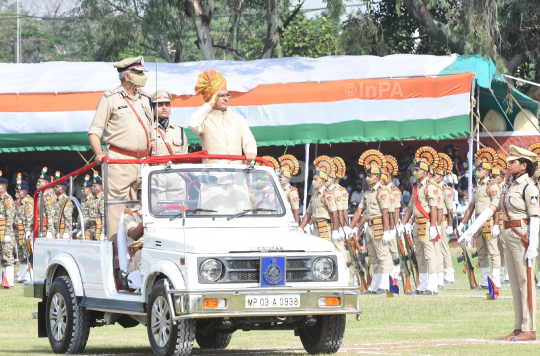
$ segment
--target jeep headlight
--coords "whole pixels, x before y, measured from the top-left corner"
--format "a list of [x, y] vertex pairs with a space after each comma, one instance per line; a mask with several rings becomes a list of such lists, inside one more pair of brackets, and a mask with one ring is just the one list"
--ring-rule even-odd
[[325, 257], [319, 257], [313, 264], [312, 271], [316, 278], [320, 280], [328, 280], [332, 276], [334, 265], [332, 259]]
[[223, 266], [221, 262], [215, 259], [206, 259], [200, 266], [200, 275], [208, 282], [216, 282], [220, 278], [222, 274]]

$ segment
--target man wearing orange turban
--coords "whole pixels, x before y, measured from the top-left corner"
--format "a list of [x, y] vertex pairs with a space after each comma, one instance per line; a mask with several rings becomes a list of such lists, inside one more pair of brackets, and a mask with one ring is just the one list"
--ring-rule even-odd
[[[251, 131], [242, 115], [228, 110], [230, 95], [227, 90], [226, 80], [217, 70], [208, 70], [203, 72], [199, 75], [195, 90], [197, 94], [202, 94], [205, 102], [197, 111], [193, 113], [187, 125], [190, 129], [200, 137], [202, 149], [207, 150], [209, 154], [241, 155], [246, 154], [246, 162], [251, 162], [256, 157], [257, 151], [257, 147], [255, 139]], [[203, 163], [218, 163], [241, 164], [241, 161], [207, 160]]]

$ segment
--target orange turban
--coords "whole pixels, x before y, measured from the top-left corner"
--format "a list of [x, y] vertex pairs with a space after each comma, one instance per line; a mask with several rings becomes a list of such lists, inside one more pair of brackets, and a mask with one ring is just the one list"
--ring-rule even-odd
[[206, 70], [199, 75], [197, 83], [195, 89], [196, 94], [202, 93], [205, 102], [208, 102], [215, 93], [223, 89], [227, 90], [226, 85], [226, 81], [222, 74], [216, 70]]

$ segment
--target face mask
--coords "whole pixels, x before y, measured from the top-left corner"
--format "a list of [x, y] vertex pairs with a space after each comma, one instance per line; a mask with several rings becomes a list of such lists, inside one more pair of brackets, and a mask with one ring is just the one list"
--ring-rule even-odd
[[420, 180], [423, 176], [424, 175], [420, 172], [415, 172], [413, 175], [415, 179]]
[[133, 75], [133, 79], [131, 81], [135, 86], [140, 87], [144, 87], [147, 81], [147, 79], [146, 75], [142, 72], [141, 73]]
[[365, 175], [361, 174], [360, 173], [359, 178], [364, 178], [364, 176]]
[[347, 191], [350, 192], [352, 191], [352, 187], [347, 187]]
[[376, 178], [368, 177], [366, 178], [366, 182], [367, 182], [369, 186], [371, 186], [376, 183]]
[[359, 187], [355, 190], [358, 192], [361, 192], [362, 188], [361, 190], [361, 187]]
[[62, 191], [61, 188], [57, 187], [54, 188], [56, 194], [61, 194]]
[[333, 183], [329, 180], [325, 182], [325, 186], [328, 187], [330, 187], [332, 184]]
[[484, 173], [482, 172], [476, 171], [475, 176], [477, 177], [475, 178], [482, 179], [484, 177]]
[[15, 194], [16, 199], [20, 199], [21, 195], [17, 192]]
[[92, 188], [92, 192], [95, 196], [96, 195], [99, 193], [99, 188]]
[[43, 185], [44, 187], [44, 183], [40, 182], [39, 181], [36, 185], [36, 186], [38, 189], [42, 187]]
[[534, 177], [538, 177], [536, 178], [540, 177], [540, 170], [537, 170], [536, 172], [535, 170]]
[[285, 181], [284, 179], [280, 177], [279, 179], [278, 177], [278, 181], [280, 185], [283, 185]]
[[345, 180], [349, 177], [346, 175], [342, 178]]
[[469, 174], [468, 173], [466, 173], [462, 175], [464, 176], [462, 177], [468, 178]]
[[314, 180], [313, 179], [312, 184], [314, 188], [314, 189], [318, 190], [322, 183], [320, 181], [316, 181]]

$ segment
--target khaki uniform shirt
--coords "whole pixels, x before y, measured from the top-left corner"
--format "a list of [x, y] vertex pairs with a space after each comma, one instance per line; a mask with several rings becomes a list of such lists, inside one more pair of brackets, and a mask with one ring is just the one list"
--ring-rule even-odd
[[[133, 151], [141, 151], [149, 148], [149, 142], [155, 140], [155, 126], [153, 130], [152, 110], [148, 95], [141, 91], [136, 95], [134, 100], [131, 100], [121, 85], [112, 91], [105, 92], [98, 104], [94, 118], [90, 128], [88, 134], [95, 134], [99, 137], [103, 136], [103, 142], [107, 145], [113, 145], [126, 150]], [[129, 101], [146, 127], [146, 132], [135, 114], [126, 101], [125, 98]]]
[[[422, 207], [429, 216], [431, 212], [431, 207], [435, 207], [439, 208], [442, 201], [441, 194], [441, 189], [432, 181], [426, 178], [420, 182], [416, 182], [418, 193], [418, 199]], [[421, 216], [421, 214], [416, 207], [414, 196], [414, 191], [413, 189], [408, 207], [412, 207], [414, 216]]]
[[15, 205], [12, 197], [6, 192], [0, 196], [0, 219], [5, 219], [5, 228], [4, 233], [0, 232], [0, 238], [3, 243], [4, 239], [4, 236], [9, 236], [15, 242], [15, 237], [14, 233], [13, 226], [15, 211]]
[[[513, 181], [511, 185], [507, 186], [505, 191], [502, 195], [498, 206], [499, 210], [505, 211], [503, 205], [505, 205], [509, 216], [505, 213], [504, 216], [504, 221], [509, 221], [527, 219], [533, 216], [540, 216], [539, 194], [539, 190], [527, 174], [522, 174], [517, 180]], [[526, 232], [528, 228], [526, 225], [516, 228], [522, 233]], [[520, 229], [524, 229], [526, 231], [520, 231]]]
[[438, 184], [441, 189], [442, 193], [442, 204], [443, 214], [447, 215], [449, 210], [454, 210], [453, 197], [453, 189], [443, 182], [442, 182]]
[[15, 223], [17, 225], [24, 225], [24, 232], [33, 232], [34, 205], [34, 201], [28, 194], [24, 199], [20, 200], [20, 198], [17, 203]]
[[139, 209], [125, 209], [124, 212], [123, 223], [127, 238], [127, 247], [130, 248], [143, 247], [144, 243], [144, 236], [142, 236], [136, 241], [129, 237], [128, 233], [131, 228], [135, 228], [142, 222], [142, 218], [136, 213], [140, 213]]
[[294, 189], [290, 184], [283, 189], [285, 194], [287, 198], [287, 202], [288, 202], [292, 210], [299, 210], [299, 198], [298, 191], [295, 187]]
[[340, 202], [338, 202], [338, 206], [339, 210], [343, 210], [348, 211], [348, 204], [349, 194], [346, 189], [338, 184], [336, 184], [336, 189], [340, 190], [341, 192], [341, 196], [342, 198]]
[[[180, 125], [169, 124], [166, 130], [160, 124], [159, 130], [164, 133], [167, 143], [158, 131], [158, 139], [156, 143], [159, 156], [160, 155], [171, 155], [188, 154], [188, 140], [184, 130], [182, 126]], [[173, 152], [168, 151], [170, 146]]]
[[321, 187], [319, 190], [315, 191], [310, 201], [307, 209], [307, 213], [311, 214], [313, 220], [326, 219], [331, 219], [331, 213], [332, 213], [338, 210], [337, 207], [334, 196], [333, 196], [332, 192], [328, 191], [326, 187]]
[[[236, 113], [228, 111], [213, 110], [210, 104], [206, 103], [193, 113], [187, 125], [193, 132], [199, 135], [201, 141], [202, 149], [207, 150], [209, 154], [236, 155], [251, 153], [257, 154], [257, 147], [255, 139], [250, 129], [242, 116]], [[208, 160], [204, 160], [203, 163], [241, 164], [241, 161]]]
[[498, 208], [501, 194], [500, 186], [497, 183], [488, 178], [487, 178], [482, 181], [478, 182], [473, 194], [473, 199], [475, 206], [476, 216], [480, 215], [484, 211], [491, 205], [492, 205]]
[[360, 203], [358, 208], [366, 211], [368, 221], [369, 220], [382, 217], [382, 209], [391, 209], [390, 194], [385, 186], [384, 187], [380, 181], [371, 188], [365, 192]]
[[394, 213], [396, 209], [401, 209], [401, 196], [402, 198], [401, 191], [392, 183], [391, 183], [385, 187], [389, 191], [390, 195], [390, 200], [391, 206], [390, 210]]

